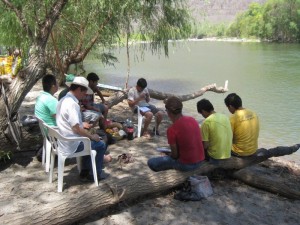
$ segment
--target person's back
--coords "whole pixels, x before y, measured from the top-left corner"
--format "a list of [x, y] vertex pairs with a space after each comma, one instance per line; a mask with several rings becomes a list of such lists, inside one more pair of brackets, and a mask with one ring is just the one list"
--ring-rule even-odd
[[201, 127], [203, 137], [203, 141], [208, 141], [209, 143], [208, 152], [209, 156], [215, 159], [223, 159], [230, 158], [231, 154], [232, 136], [231, 126], [228, 117], [220, 113], [214, 113], [205, 119], [205, 120]]
[[170, 145], [176, 142], [179, 153], [179, 161], [185, 164], [192, 163], [196, 163], [200, 161], [204, 160], [204, 151], [202, 141], [202, 137], [200, 131], [199, 126], [197, 122], [194, 118], [187, 116], [183, 116], [175, 121], [172, 125], [167, 131], [168, 141]]
[[148, 165], [150, 169], [157, 172], [163, 170], [174, 169], [182, 171], [189, 171], [194, 170], [201, 166], [204, 159], [204, 152], [199, 125], [195, 119], [191, 117], [185, 116], [182, 113], [183, 104], [179, 98], [172, 96], [166, 100], [165, 106], [168, 116], [172, 122], [172, 125], [168, 128], [167, 132], [167, 136], [168, 142], [171, 152], [166, 154], [165, 156], [156, 157], [148, 159]]
[[56, 113], [56, 107], [58, 102], [56, 98], [53, 95], [57, 90], [58, 89], [55, 77], [52, 75], [47, 75], [45, 76], [44, 76], [42, 81], [43, 85], [43, 90], [41, 93], [37, 98], [35, 106], [35, 116], [36, 116], [41, 119], [47, 124], [50, 126], [56, 126], [56, 117], [55, 119]]
[[255, 153], [258, 147], [259, 125], [259, 121], [257, 116], [256, 113], [255, 113], [248, 109], [241, 109], [243, 110], [238, 110], [231, 116], [230, 120], [232, 128], [233, 134], [233, 138], [232, 151], [237, 154], [241, 156], [246, 156], [251, 155]]
[[227, 116], [220, 113], [216, 113], [213, 106], [210, 101], [206, 99], [203, 99], [197, 102], [197, 110], [205, 119], [201, 127], [203, 143], [204, 147], [206, 151], [206, 159], [210, 160], [210, 158], [219, 160], [220, 159], [226, 159], [231, 157], [232, 136], [232, 132], [230, 122]]
[[259, 125], [259, 120], [257, 115], [252, 110], [246, 109], [242, 107], [242, 100], [237, 94], [233, 93], [228, 95], [225, 99], [225, 103], [229, 111], [233, 114], [230, 118], [231, 126], [233, 133], [233, 139], [232, 150], [233, 154], [240, 156], [248, 156], [256, 153], [258, 147]]

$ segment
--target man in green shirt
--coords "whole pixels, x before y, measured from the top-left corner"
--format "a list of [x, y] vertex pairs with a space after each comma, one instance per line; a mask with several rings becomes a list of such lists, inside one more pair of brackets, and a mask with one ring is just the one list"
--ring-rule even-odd
[[41, 119], [47, 124], [50, 126], [56, 126], [56, 117], [55, 119], [56, 113], [56, 108], [58, 101], [53, 95], [57, 92], [58, 88], [58, 87], [55, 76], [48, 74], [44, 76], [42, 80], [43, 90], [39, 96], [37, 98], [35, 106], [35, 116], [36, 116]]
[[203, 100], [198, 101], [197, 106], [198, 111], [205, 119], [201, 127], [202, 134], [202, 138], [207, 160], [214, 160], [226, 159], [231, 157], [232, 133], [230, 122], [227, 116], [223, 114], [215, 112], [213, 106], [210, 101], [206, 99], [201, 99]]

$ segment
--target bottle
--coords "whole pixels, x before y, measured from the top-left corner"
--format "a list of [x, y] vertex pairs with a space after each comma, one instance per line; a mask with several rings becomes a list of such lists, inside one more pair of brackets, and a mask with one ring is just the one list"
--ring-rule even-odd
[[129, 119], [127, 119], [126, 122], [126, 127], [127, 139], [129, 140], [133, 140], [134, 138], [134, 128], [131, 120]]

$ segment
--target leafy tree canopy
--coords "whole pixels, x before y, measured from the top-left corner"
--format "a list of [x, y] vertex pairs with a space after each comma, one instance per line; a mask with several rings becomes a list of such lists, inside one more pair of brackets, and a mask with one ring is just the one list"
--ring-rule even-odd
[[[57, 68], [66, 61], [68, 62], [66, 67], [71, 64], [81, 62], [92, 49], [103, 49], [103, 53], [115, 44], [121, 44], [124, 36], [130, 33], [131, 37], [150, 42], [150, 48], [155, 52], [160, 52], [160, 49], [164, 49], [165, 54], [168, 54], [167, 42], [171, 39], [179, 39], [188, 37], [191, 31], [190, 16], [183, 0], [86, 0], [69, 0], [60, 15], [52, 30], [49, 40], [47, 42], [47, 61]], [[34, 38], [43, 34], [42, 25], [47, 22], [47, 18], [52, 6], [57, 0], [45, 0], [41, 1], [31, 0], [1, 0], [0, 5], [0, 12], [2, 12], [2, 16], [0, 20], [0, 45], [21, 47], [26, 53], [35, 40]], [[7, 1], [20, 11], [14, 10], [8, 6]]]
[[231, 26], [228, 32], [229, 35], [240, 37], [255, 37], [259, 38], [273, 41], [288, 42], [300, 42], [300, 0], [268, 0], [265, 4], [261, 5], [257, 3], [252, 3], [247, 11], [241, 14], [239, 14], [234, 22]]

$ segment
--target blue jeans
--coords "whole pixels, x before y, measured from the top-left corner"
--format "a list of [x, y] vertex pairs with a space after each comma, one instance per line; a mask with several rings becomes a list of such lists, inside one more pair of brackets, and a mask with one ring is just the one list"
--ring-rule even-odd
[[[95, 150], [97, 153], [95, 158], [97, 174], [100, 176], [102, 172], [103, 162], [104, 154], [106, 150], [106, 144], [102, 141], [97, 142], [95, 141], [91, 141], [91, 149]], [[92, 165], [91, 160], [91, 156], [87, 155], [82, 157], [82, 170], [89, 170], [89, 174], [92, 175], [93, 175]], [[83, 151], [84, 147], [84, 146], [83, 142], [80, 142], [80, 143], [76, 151], [76, 152], [80, 152]]]
[[150, 169], [156, 172], [165, 170], [172, 169], [183, 171], [190, 171], [196, 169], [202, 165], [202, 161], [198, 162], [199, 163], [188, 164], [184, 164], [179, 162], [178, 160], [174, 159], [169, 156], [160, 156], [162, 157], [157, 157], [149, 159], [148, 161], [148, 165]]

